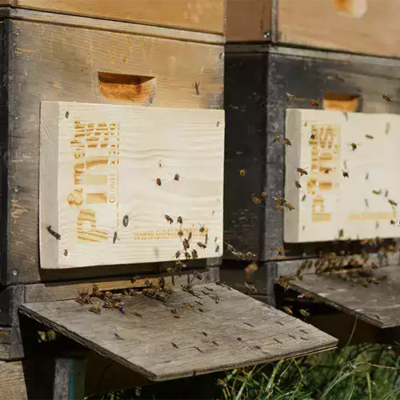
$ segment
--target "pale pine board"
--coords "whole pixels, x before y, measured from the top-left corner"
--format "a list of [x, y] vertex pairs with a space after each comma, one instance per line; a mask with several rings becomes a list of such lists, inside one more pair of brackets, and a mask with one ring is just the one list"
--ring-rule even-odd
[[[179, 289], [175, 291], [165, 303], [144, 296], [122, 297], [125, 313], [114, 310], [103, 309], [99, 316], [88, 311], [89, 306], [82, 306], [73, 300], [36, 303], [26, 303], [21, 306], [21, 312], [108, 358], [140, 373], [154, 381], [163, 381], [269, 362], [289, 357], [297, 357], [316, 352], [332, 349], [337, 346], [337, 339], [300, 320], [235, 290], [213, 284], [195, 286], [194, 291], [198, 298]], [[218, 304], [205, 293], [217, 294], [220, 300]], [[180, 318], [176, 320], [171, 312], [173, 308], [177, 309]], [[184, 303], [189, 303], [192, 307], [186, 308]], [[116, 338], [116, 332], [122, 340]], [[201, 305], [194, 301], [201, 301]], [[141, 313], [141, 317], [134, 313]]]
[[[40, 251], [41, 267], [46, 269], [166, 261], [171, 261], [177, 250], [183, 250], [178, 233], [180, 226], [176, 221], [178, 215], [183, 217], [183, 229], [187, 238], [188, 234], [185, 228], [194, 230], [190, 250], [196, 249], [200, 259], [222, 256], [222, 214], [224, 143], [224, 112], [220, 110], [203, 110], [154, 108], [58, 102], [42, 102], [41, 110], [40, 185]], [[108, 130], [108, 142], [100, 141], [97, 147], [88, 149], [88, 130], [83, 131], [85, 146], [84, 170], [91, 171], [91, 175], [108, 175], [106, 187], [102, 182], [87, 184], [88, 177], [74, 185], [74, 165], [81, 162], [81, 158], [75, 158], [71, 143], [74, 139], [76, 120], [83, 124], [97, 123], [119, 124], [119, 142], [117, 138], [117, 128]], [[98, 157], [95, 161], [107, 160], [112, 143], [120, 146], [119, 165], [111, 166], [106, 164], [88, 168], [92, 160], [88, 157]], [[66, 199], [76, 190], [83, 190], [83, 204], [71, 206]], [[103, 193], [107, 196], [95, 196], [96, 201], [109, 196], [106, 204], [87, 204], [94, 198], [86, 194]], [[83, 223], [80, 230], [101, 232], [94, 235], [78, 232], [78, 215]], [[110, 182], [113, 178], [118, 184], [114, 185], [116, 201], [111, 205], [112, 195]], [[197, 246], [197, 242], [204, 243], [207, 230], [209, 239], [207, 248], [203, 250]], [[59, 241], [47, 231], [48, 225], [62, 237]], [[96, 228], [88, 222], [95, 212]], [[165, 213], [174, 219], [172, 226], [166, 221]], [[142, 240], [144, 231], [150, 233], [150, 239]], [[175, 172], [181, 175], [180, 181], [173, 180]], [[123, 220], [126, 215], [129, 219], [128, 225], [124, 227]], [[157, 177], [163, 181], [161, 187], [156, 184]], [[198, 232], [202, 225], [206, 228], [205, 233]], [[80, 213], [90, 209], [91, 213]]]
[[[393, 207], [389, 204], [388, 198], [400, 204], [400, 159], [397, 152], [400, 147], [400, 116], [391, 114], [378, 114], [346, 113], [334, 111], [306, 110], [292, 109], [286, 113], [286, 136], [292, 141], [292, 146], [286, 146], [286, 162], [285, 197], [296, 209], [291, 211], [285, 210], [284, 225], [284, 240], [291, 243], [331, 241], [339, 238], [339, 231], [343, 229], [345, 238], [360, 239], [378, 237], [385, 238], [400, 237], [400, 228], [398, 224], [392, 225], [391, 220], [398, 221], [398, 207]], [[313, 126], [324, 126], [323, 140], [328, 126], [336, 129], [337, 134], [332, 144], [332, 161], [316, 164], [312, 169], [312, 145], [310, 138]], [[317, 196], [323, 196], [324, 212], [330, 214], [330, 221], [317, 221], [319, 210]], [[318, 132], [314, 147], [318, 150], [317, 159], [320, 160], [322, 154], [327, 153], [322, 147], [321, 137]], [[301, 177], [296, 170], [298, 167], [307, 168], [308, 175]], [[331, 184], [330, 190], [322, 190], [321, 182], [326, 182], [325, 189]], [[313, 194], [312, 183], [315, 179], [318, 183]], [[302, 188], [296, 189], [295, 180], [300, 181]], [[372, 193], [373, 190], [383, 190], [379, 196]], [[350, 146], [353, 142], [358, 146], [354, 152]], [[342, 171], [348, 171], [349, 178], [343, 177]], [[327, 174], [323, 171], [330, 166], [332, 170]], [[368, 139], [365, 135], [372, 135], [374, 139]]]

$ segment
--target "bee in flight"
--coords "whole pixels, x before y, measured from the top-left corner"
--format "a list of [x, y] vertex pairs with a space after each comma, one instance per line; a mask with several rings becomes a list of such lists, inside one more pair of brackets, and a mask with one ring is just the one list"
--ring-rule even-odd
[[390, 96], [384, 95], [381, 97], [388, 102], [393, 102], [393, 101]]
[[343, 171], [342, 173], [343, 177], [348, 178], [349, 178], [349, 173], [347, 171]]
[[298, 189], [302, 187], [300, 183], [297, 181], [295, 181], [295, 185]]
[[319, 102], [316, 100], [311, 100], [310, 103], [311, 106], [315, 108], [318, 108], [319, 106]]
[[295, 209], [290, 203], [287, 203], [283, 205], [287, 208], [287, 209], [291, 211]]
[[291, 139], [285, 138], [284, 139], [284, 144], [287, 146], [291, 146], [292, 144], [290, 140]]
[[160, 178], [157, 178], [156, 181], [157, 185], [160, 186], [162, 185], [162, 182]]
[[291, 94], [287, 92], [285, 92], [287, 97], [288, 102], [289, 101], [293, 101], [296, 100], [297, 97], [296, 96]]
[[277, 251], [277, 257], [282, 257], [282, 256], [284, 257], [285, 256], [285, 252], [283, 248], [278, 248]]
[[390, 205], [391, 204], [393, 206], [397, 206], [398, 205], [397, 202], [394, 201], [389, 199], [388, 201]]
[[307, 310], [301, 309], [299, 310], [302, 316], [303, 315], [305, 317], [309, 317], [310, 315], [310, 314]]
[[308, 175], [308, 173], [305, 169], [298, 167], [297, 170], [298, 173], [299, 171], [300, 175], [300, 176], [307, 175]]
[[293, 311], [292, 310], [289, 306], [284, 306], [282, 307], [283, 311], [284, 311], [290, 315], [293, 315]]
[[258, 205], [261, 204], [261, 200], [257, 197], [252, 197], [252, 201], [256, 204]]
[[280, 205], [275, 205], [275, 209], [278, 211], [283, 211], [283, 207]]
[[276, 136], [275, 136], [272, 143], [273, 143], [281, 141], [281, 137], [282, 136], [278, 135]]
[[242, 177], [246, 175], [246, 169], [241, 169], [240, 172], [240, 174]]
[[353, 151], [355, 151], [357, 148], [357, 144], [353, 143], [349, 144], [351, 145]]

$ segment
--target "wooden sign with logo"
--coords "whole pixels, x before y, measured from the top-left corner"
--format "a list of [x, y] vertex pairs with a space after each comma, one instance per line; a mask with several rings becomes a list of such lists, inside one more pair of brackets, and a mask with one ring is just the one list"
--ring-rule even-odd
[[[41, 108], [40, 209], [40, 248], [42, 268], [67, 268], [175, 260], [178, 250], [183, 263], [186, 257], [208, 258], [221, 256], [223, 247], [222, 229], [223, 193], [224, 115], [223, 110], [172, 109], [57, 102], [43, 102]], [[182, 242], [190, 237], [190, 247], [185, 254]]]
[[[400, 115], [349, 113], [330, 111], [289, 109], [286, 116], [286, 137], [291, 140], [292, 145], [286, 147], [285, 198], [295, 209], [284, 211], [284, 241], [291, 243], [330, 241], [337, 239], [391, 238], [400, 236], [398, 209], [400, 202], [400, 159], [399, 155], [400, 141]], [[299, 168], [304, 169], [303, 174]]]

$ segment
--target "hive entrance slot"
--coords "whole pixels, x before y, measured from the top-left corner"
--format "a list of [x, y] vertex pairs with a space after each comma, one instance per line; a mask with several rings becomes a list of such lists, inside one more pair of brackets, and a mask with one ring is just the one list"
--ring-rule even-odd
[[323, 110], [336, 110], [346, 112], [355, 112], [359, 110], [360, 102], [360, 96], [355, 94], [331, 93], [323, 93]]
[[134, 75], [120, 74], [102, 72], [98, 72], [98, 78], [99, 90], [102, 96], [106, 98], [111, 103], [115, 103], [119, 104], [124, 103], [132, 103], [142, 105], [148, 105], [152, 103], [156, 93], [156, 78], [154, 77]]

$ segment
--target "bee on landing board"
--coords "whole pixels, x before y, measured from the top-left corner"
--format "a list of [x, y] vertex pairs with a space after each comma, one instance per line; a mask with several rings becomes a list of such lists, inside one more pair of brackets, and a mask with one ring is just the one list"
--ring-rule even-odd
[[284, 306], [282, 307], [283, 311], [284, 311], [290, 315], [293, 315], [293, 312], [291, 308], [287, 306]]
[[297, 181], [295, 181], [295, 185], [298, 189], [302, 187], [300, 183]]
[[200, 242], [198, 242], [197, 245], [202, 249], [206, 249], [207, 246], [204, 244]]
[[277, 251], [277, 257], [283, 257], [285, 256], [285, 252], [283, 248], [278, 248]]
[[192, 257], [193, 259], [197, 259], [198, 258], [198, 254], [196, 250], [194, 249], [192, 249]]
[[180, 216], [178, 216], [177, 221], [178, 223], [183, 224], [183, 218]]
[[156, 181], [157, 185], [160, 186], [162, 185], [162, 182], [160, 178], [157, 178]]
[[188, 239], [184, 238], [186, 239], [183, 239], [183, 246], [185, 250], [185, 251], [189, 249], [190, 248], [190, 244]]
[[342, 173], [343, 177], [348, 178], [349, 178], [349, 173], [347, 171], [343, 171]]
[[298, 173], [299, 171], [300, 175], [300, 176], [307, 175], [308, 175], [308, 173], [305, 169], [298, 167], [297, 170]]
[[357, 144], [353, 143], [351, 143], [350, 146], [351, 146], [353, 151], [355, 151], [357, 148]]

